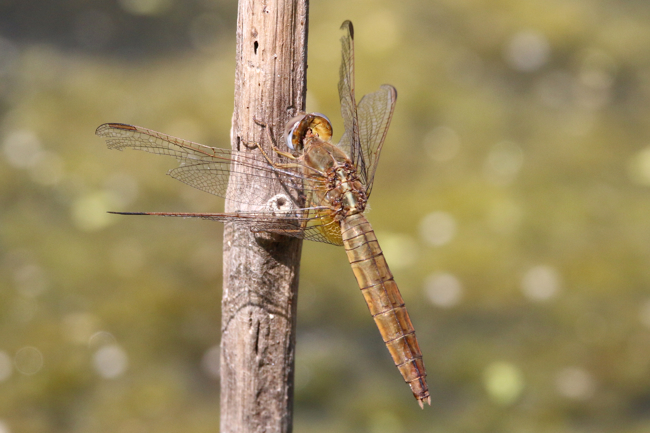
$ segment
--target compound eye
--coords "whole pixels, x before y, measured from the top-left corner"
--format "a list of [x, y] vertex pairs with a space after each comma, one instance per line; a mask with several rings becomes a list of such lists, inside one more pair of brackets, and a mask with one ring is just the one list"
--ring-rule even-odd
[[284, 134], [285, 142], [288, 148], [294, 151], [302, 149], [302, 140], [304, 133], [304, 125], [302, 125], [303, 121], [305, 117], [305, 114], [301, 114], [289, 120], [286, 125]]
[[333, 133], [333, 129], [329, 118], [325, 115], [321, 113], [312, 113], [309, 115], [312, 119], [309, 125], [313, 132], [317, 134], [319, 138], [325, 141], [329, 141], [331, 138]]
[[295, 131], [299, 123], [298, 121], [289, 131], [285, 137], [286, 144], [288, 148], [295, 151], [296, 149], [293, 144]]
[[310, 113], [315, 117], [319, 117], [323, 118], [326, 122], [327, 123], [331, 125], [331, 121], [330, 120], [325, 114], [317, 112], [313, 112], [315, 113]]

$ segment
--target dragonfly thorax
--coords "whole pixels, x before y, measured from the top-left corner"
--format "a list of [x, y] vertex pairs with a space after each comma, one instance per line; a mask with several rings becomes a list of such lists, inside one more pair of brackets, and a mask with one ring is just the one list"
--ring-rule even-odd
[[337, 168], [334, 173], [335, 178], [334, 183], [335, 188], [332, 190], [337, 192], [339, 196], [335, 202], [339, 207], [337, 211], [341, 218], [364, 212], [366, 206], [367, 200], [365, 189], [359, 180], [357, 176], [356, 170], [351, 163], [345, 165]]
[[305, 175], [322, 179], [321, 199], [329, 206], [336, 219], [339, 220], [347, 216], [363, 212], [366, 206], [367, 198], [363, 184], [359, 180], [356, 169], [346, 154], [338, 147], [317, 137], [308, 137], [304, 140], [305, 150], [301, 158], [306, 170]]

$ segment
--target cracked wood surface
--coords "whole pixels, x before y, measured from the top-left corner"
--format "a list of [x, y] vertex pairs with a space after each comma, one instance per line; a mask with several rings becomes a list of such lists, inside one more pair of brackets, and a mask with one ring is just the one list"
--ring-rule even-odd
[[[302, 242], [297, 239], [266, 234], [253, 234], [248, 229], [226, 224], [224, 235], [224, 276], [222, 308], [221, 375], [221, 433], [258, 432], [290, 432], [292, 427], [295, 333], [299, 264]], [[238, 14], [235, 86], [235, 106], [232, 120], [231, 143], [233, 149], [260, 152], [250, 142], [260, 142], [265, 149], [270, 148], [265, 131], [253, 119], [258, 119], [270, 125], [275, 139], [279, 139], [286, 122], [298, 112], [305, 110], [308, 0], [272, 0], [266, 1], [240, 0]], [[227, 201], [225, 212], [246, 209]], [[271, 185], [250, 185], [252, 189]]]

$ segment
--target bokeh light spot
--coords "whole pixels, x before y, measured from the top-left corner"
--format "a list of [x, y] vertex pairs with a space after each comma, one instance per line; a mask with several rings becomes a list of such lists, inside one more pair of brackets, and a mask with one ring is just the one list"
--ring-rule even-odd
[[584, 52], [580, 67], [580, 73], [579, 77], [582, 83], [588, 87], [601, 89], [610, 88], [613, 83], [617, 68], [616, 64], [613, 58], [601, 50], [589, 49]]
[[508, 405], [513, 403], [521, 394], [525, 385], [523, 375], [519, 369], [515, 365], [505, 362], [496, 362], [489, 365], [484, 371], [483, 377], [484, 385], [490, 398], [495, 402], [502, 405]]
[[589, 110], [597, 110], [607, 105], [611, 99], [611, 95], [610, 88], [612, 77], [608, 76], [604, 71], [598, 70], [587, 70], [581, 72], [574, 89], [576, 104], [580, 107]]
[[99, 191], [86, 194], [78, 198], [73, 202], [71, 210], [73, 221], [78, 228], [84, 231], [93, 231], [101, 229], [111, 224], [116, 220], [115, 216], [107, 213], [113, 203], [112, 195]]
[[43, 354], [35, 347], [28, 346], [19, 349], [14, 358], [14, 365], [19, 372], [25, 375], [32, 375], [38, 372], [43, 367]]
[[448, 213], [440, 211], [436, 211], [425, 216], [420, 223], [420, 235], [424, 241], [433, 246], [441, 246], [450, 242], [456, 234], [456, 222], [453, 216]]
[[220, 346], [216, 345], [207, 350], [203, 356], [201, 361], [201, 365], [204, 371], [211, 377], [217, 379], [220, 377]]
[[527, 271], [522, 278], [521, 287], [523, 294], [529, 299], [533, 301], [545, 301], [551, 299], [556, 296], [561, 286], [559, 273], [556, 269], [550, 266], [540, 265], [532, 268]]
[[458, 304], [462, 300], [463, 288], [461, 283], [454, 274], [440, 272], [442, 273], [433, 273], [426, 278], [424, 285], [425, 293], [430, 302], [434, 305], [445, 308], [449, 308]]
[[33, 181], [44, 186], [56, 185], [64, 178], [64, 163], [63, 158], [54, 152], [46, 151], [41, 151], [34, 164], [29, 167], [30, 176]]
[[104, 331], [99, 331], [90, 336], [88, 340], [88, 345], [90, 349], [99, 348], [105, 346], [114, 345], [116, 344], [116, 340], [114, 336], [110, 332]]
[[98, 374], [107, 379], [113, 379], [119, 377], [126, 371], [128, 364], [128, 357], [125, 351], [119, 346], [114, 344], [101, 347], [95, 353], [93, 357], [93, 365]]
[[4, 421], [0, 420], [0, 433], [11, 433], [11, 431], [9, 427]]
[[3, 144], [3, 153], [8, 163], [17, 168], [27, 168], [35, 166], [42, 156], [42, 148], [40, 140], [34, 132], [29, 130], [17, 130], [9, 133], [5, 138]]
[[550, 46], [545, 36], [537, 31], [528, 30], [520, 32], [514, 35], [508, 43], [505, 50], [505, 57], [507, 62], [513, 69], [524, 72], [529, 72], [534, 71], [540, 68], [547, 62], [550, 52]]
[[556, 388], [559, 394], [570, 399], [583, 400], [590, 398], [595, 393], [595, 383], [593, 377], [583, 369], [574, 367], [569, 367], [562, 370], [556, 375], [555, 382]]
[[410, 236], [404, 234], [400, 234], [385, 232], [381, 232], [378, 236], [381, 241], [381, 246], [384, 254], [392, 269], [404, 269], [413, 265], [419, 257], [417, 241]]
[[49, 285], [49, 281], [42, 267], [32, 263], [26, 264], [18, 268], [14, 272], [14, 280], [18, 292], [27, 297], [36, 297], [45, 291]]

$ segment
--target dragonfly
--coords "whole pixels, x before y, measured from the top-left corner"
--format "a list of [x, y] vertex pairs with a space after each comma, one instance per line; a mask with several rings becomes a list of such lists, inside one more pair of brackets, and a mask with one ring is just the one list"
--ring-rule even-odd
[[[118, 123], [106, 123], [97, 128], [96, 135], [105, 138], [108, 148], [122, 150], [126, 148], [175, 157], [180, 165], [167, 173], [172, 177], [200, 190], [246, 205], [246, 210], [225, 213], [111, 212], [126, 215], [152, 215], [202, 219], [239, 224], [256, 233], [266, 232], [332, 244], [344, 247], [361, 292], [392, 359], [420, 406], [431, 402], [421, 350], [402, 296], [385, 259], [374, 232], [364, 213], [372, 188], [379, 158], [394, 111], [397, 93], [393, 86], [385, 84], [378, 90], [363, 97], [357, 105], [355, 94], [354, 31], [351, 21], [345, 21], [341, 27], [342, 62], [340, 67], [338, 89], [345, 130], [338, 144], [331, 143], [333, 131], [330, 120], [321, 113], [300, 113], [288, 122], [284, 131], [284, 143], [290, 151], [280, 150], [273, 141], [268, 125], [254, 119], [261, 127], [266, 128], [274, 151], [284, 162], [276, 162], [257, 144], [259, 152], [245, 152], [202, 145], [141, 127]], [[275, 191], [246, 188], [237, 193], [237, 185], [244, 186], [252, 182], [268, 184], [271, 179], [280, 185]]]

